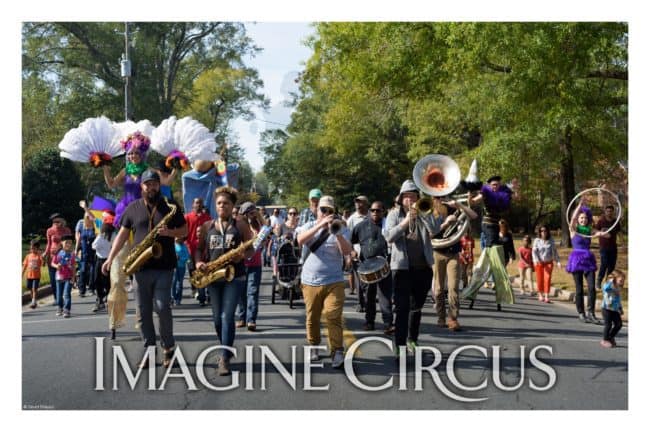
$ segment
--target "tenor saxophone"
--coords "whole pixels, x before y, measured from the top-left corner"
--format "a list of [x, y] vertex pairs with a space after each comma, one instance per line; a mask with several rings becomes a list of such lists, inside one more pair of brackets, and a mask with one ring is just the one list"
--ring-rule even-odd
[[122, 268], [125, 274], [129, 276], [138, 271], [149, 259], [153, 258], [157, 259], [162, 256], [162, 245], [156, 241], [158, 228], [168, 223], [175, 213], [177, 209], [177, 205], [172, 204], [164, 197], [167, 206], [171, 209], [147, 235], [141, 242], [132, 248], [127, 257]]
[[233, 260], [250, 248], [257, 250], [262, 247], [264, 241], [271, 232], [271, 227], [263, 226], [257, 236], [241, 244], [236, 248], [220, 256], [214, 260], [207, 263], [203, 270], [197, 269], [190, 278], [191, 284], [198, 288], [203, 288], [216, 280], [223, 279], [230, 281], [234, 278], [235, 270], [233, 264]]

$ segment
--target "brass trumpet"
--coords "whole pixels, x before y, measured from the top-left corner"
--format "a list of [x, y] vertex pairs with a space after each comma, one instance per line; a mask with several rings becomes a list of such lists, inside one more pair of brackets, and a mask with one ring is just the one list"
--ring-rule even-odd
[[423, 197], [413, 204], [413, 208], [417, 210], [420, 215], [425, 216], [431, 213], [433, 207], [433, 203], [432, 199], [427, 197]]

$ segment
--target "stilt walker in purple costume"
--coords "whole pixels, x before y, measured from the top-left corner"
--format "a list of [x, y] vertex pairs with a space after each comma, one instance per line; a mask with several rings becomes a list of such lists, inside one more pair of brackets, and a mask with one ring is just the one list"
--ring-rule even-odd
[[485, 207], [481, 227], [485, 240], [486, 246], [483, 250], [474, 269], [472, 277], [468, 285], [461, 292], [461, 297], [471, 300], [469, 308], [473, 308], [474, 301], [481, 286], [492, 276], [496, 296], [497, 310], [501, 311], [501, 304], [514, 304], [514, 294], [505, 266], [505, 259], [503, 247], [498, 244], [499, 234], [499, 228], [498, 221], [503, 218], [510, 207], [511, 200], [517, 192], [517, 183], [513, 180], [513, 188], [501, 184], [501, 176], [494, 176], [487, 179], [487, 184], [482, 186], [478, 195], [470, 200], [472, 205], [483, 202]]
[[[581, 199], [573, 214], [569, 226], [571, 241], [573, 249], [568, 258], [568, 262], [566, 266], [566, 271], [573, 274], [576, 289], [575, 302], [580, 322], [591, 322], [595, 324], [602, 324], [595, 315], [595, 303], [596, 299], [595, 280], [595, 272], [597, 268], [595, 256], [590, 250], [591, 236], [608, 238], [610, 234], [592, 228], [593, 218], [591, 210], [585, 204], [583, 199]], [[585, 315], [584, 304], [583, 277], [587, 280], [588, 294], [588, 304], [587, 315]]]

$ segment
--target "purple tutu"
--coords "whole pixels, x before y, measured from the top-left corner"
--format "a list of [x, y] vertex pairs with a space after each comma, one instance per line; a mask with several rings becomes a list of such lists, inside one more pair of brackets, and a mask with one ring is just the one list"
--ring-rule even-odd
[[570, 273], [595, 271], [597, 268], [596, 259], [593, 253], [589, 250], [591, 239], [576, 235], [571, 240], [574, 248], [568, 258], [568, 262], [566, 266], [566, 271]]

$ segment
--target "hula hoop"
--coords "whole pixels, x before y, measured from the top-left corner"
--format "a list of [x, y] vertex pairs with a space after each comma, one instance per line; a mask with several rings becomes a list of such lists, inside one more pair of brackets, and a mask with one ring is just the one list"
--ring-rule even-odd
[[[622, 215], [622, 210], [621, 206], [620, 201], [616, 195], [612, 192], [603, 188], [597, 187], [584, 190], [579, 193], [572, 199], [567, 208], [565, 217], [570, 228], [571, 223], [569, 214], [573, 204], [576, 200], [584, 194], [591, 191], [603, 191], [608, 193], [613, 196], [616, 201], [617, 205], [617, 217], [615, 221], [604, 233], [609, 233], [618, 223]], [[587, 238], [595, 238], [595, 235], [586, 235], [579, 233], [576, 230], [575, 234]]]

